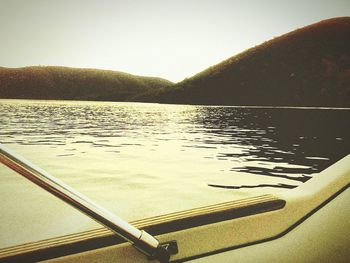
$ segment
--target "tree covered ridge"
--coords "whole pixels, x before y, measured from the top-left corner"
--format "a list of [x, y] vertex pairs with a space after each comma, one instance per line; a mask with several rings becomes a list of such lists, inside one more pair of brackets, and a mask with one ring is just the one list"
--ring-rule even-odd
[[29, 67], [13, 69], [0, 67], [0, 98], [9, 98], [75, 100], [133, 101], [194, 104], [232, 105], [304, 106], [350, 107], [350, 17], [341, 17], [326, 20], [305, 27], [275, 38], [255, 47], [249, 49], [176, 84], [160, 78], [135, 76], [127, 73], [105, 70], [72, 68], [64, 67]]
[[327, 20], [293, 31], [245, 51], [205, 70], [190, 78], [171, 86], [155, 91], [150, 91], [137, 98], [142, 101], [153, 101], [171, 103], [179, 103], [229, 105], [316, 106], [350, 107], [350, 17], [342, 17]]
[[71, 100], [95, 100], [118, 101], [127, 101], [137, 94], [150, 90], [158, 89], [173, 84], [172, 82], [161, 78], [137, 76], [122, 72], [106, 70], [73, 68], [67, 67], [45, 66], [32, 66], [34, 67], [12, 68], [0, 68], [0, 98], [46, 99]]

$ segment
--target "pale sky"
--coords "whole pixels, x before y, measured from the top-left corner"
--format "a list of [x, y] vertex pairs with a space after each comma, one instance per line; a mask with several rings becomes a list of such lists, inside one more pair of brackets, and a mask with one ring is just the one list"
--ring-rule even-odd
[[179, 81], [221, 61], [272, 38], [312, 23], [328, 18], [340, 16], [350, 16], [350, 0], [187, 0], [15, 0], [0, 0], [0, 66], [11, 67], [18, 67], [34, 65], [57, 65], [75, 67], [109, 69], [141, 75], [162, 77], [174, 81]]

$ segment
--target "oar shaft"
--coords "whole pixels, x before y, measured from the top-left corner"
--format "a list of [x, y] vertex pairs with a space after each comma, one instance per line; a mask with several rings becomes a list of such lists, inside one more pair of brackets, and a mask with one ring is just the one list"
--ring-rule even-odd
[[144, 231], [138, 229], [102, 207], [56, 178], [49, 174], [39, 167], [31, 163], [1, 144], [0, 145], [0, 162], [7, 166], [31, 181], [52, 194], [74, 207], [87, 215], [96, 221], [110, 229], [123, 238], [134, 244], [134, 246], [144, 253], [149, 256], [153, 256], [156, 252], [159, 242], [155, 238]]

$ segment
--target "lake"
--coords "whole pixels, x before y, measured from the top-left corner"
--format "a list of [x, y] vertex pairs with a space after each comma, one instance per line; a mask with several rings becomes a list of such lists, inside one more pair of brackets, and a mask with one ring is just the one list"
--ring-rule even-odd
[[[350, 109], [270, 107], [231, 107], [99, 102], [11, 100], [0, 100], [0, 142], [126, 220], [133, 220], [261, 194], [279, 191], [289, 191], [306, 181], [333, 163], [350, 153]], [[8, 246], [86, 230], [100, 226], [37, 187], [1, 164], [0, 168], [1, 226], [0, 248]]]

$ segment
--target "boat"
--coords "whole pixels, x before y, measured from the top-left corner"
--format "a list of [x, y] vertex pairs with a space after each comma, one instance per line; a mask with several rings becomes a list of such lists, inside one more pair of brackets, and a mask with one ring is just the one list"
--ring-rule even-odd
[[137, 263], [148, 262], [185, 262], [198, 263], [221, 262], [348, 262], [350, 255], [350, 193], [349, 189], [350, 179], [350, 154], [346, 156], [298, 187], [290, 190], [212, 205], [135, 221], [127, 223], [71, 188], [2, 145], [0, 145], [0, 161], [6, 165], [74, 207], [88, 215], [103, 225], [103, 227], [83, 232], [16, 246], [0, 249], [0, 262], [7, 262], [97, 262], [133, 262]]

